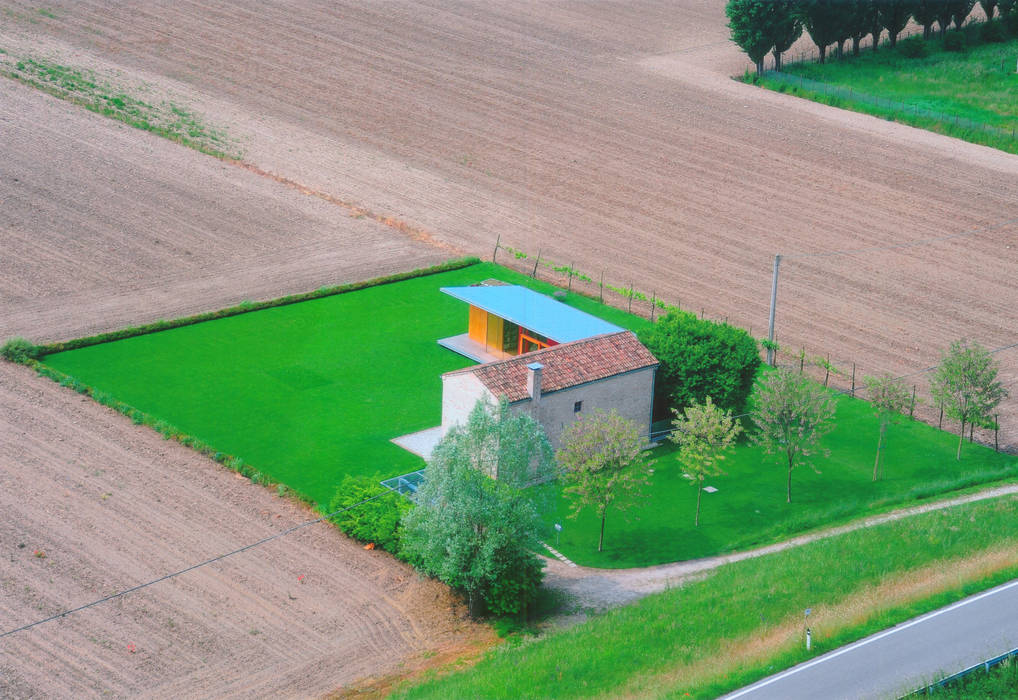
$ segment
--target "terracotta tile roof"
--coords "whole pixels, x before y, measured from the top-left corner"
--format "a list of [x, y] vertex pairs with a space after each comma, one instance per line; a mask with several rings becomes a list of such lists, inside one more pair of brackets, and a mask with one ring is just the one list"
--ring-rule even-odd
[[472, 373], [496, 396], [505, 396], [511, 403], [528, 398], [527, 385], [528, 364], [537, 362], [542, 364], [542, 395], [551, 392], [637, 370], [658, 365], [656, 358], [643, 346], [631, 331], [616, 332], [563, 344], [511, 358], [450, 372], [445, 375]]

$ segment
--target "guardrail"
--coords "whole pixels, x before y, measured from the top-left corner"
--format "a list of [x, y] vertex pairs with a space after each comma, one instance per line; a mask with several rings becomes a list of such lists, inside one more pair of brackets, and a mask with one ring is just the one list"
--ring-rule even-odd
[[981, 669], [988, 673], [994, 667], [1008, 660], [1018, 656], [1018, 649], [1014, 649], [1006, 653], [988, 660], [981, 662], [952, 675], [944, 678], [927, 686], [899, 698], [911, 698], [922, 694], [931, 695], [935, 688], [940, 688], [950, 683], [961, 679]]

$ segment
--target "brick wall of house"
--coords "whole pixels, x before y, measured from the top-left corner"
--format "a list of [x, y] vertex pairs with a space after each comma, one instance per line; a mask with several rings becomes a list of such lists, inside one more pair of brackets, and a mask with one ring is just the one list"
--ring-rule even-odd
[[[528, 412], [543, 425], [553, 448], [558, 449], [560, 445], [560, 436], [564, 429], [580, 415], [592, 413], [596, 408], [608, 413], [613, 409], [620, 415], [636, 423], [642, 435], [649, 435], [656, 367], [651, 367], [543, 395], [536, 404], [530, 399], [513, 404], [513, 410]], [[582, 402], [581, 413], [573, 412], [577, 401]]]

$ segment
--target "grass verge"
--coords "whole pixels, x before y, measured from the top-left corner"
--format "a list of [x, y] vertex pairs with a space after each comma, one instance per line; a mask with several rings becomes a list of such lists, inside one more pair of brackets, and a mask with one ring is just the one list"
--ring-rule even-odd
[[[399, 690], [397, 698], [483, 697], [487, 698], [684, 697], [714, 697], [886, 627], [1018, 576], [1018, 501], [1012, 496], [898, 520], [763, 557], [723, 566], [705, 578], [612, 611], [580, 625], [533, 640], [518, 640], [495, 649], [469, 671], [435, 675], [421, 684]], [[812, 607], [813, 652], [805, 652], [802, 643], [802, 610]]]
[[172, 102], [149, 103], [137, 95], [137, 91], [121, 86], [89, 69], [63, 64], [41, 57], [15, 57], [0, 48], [0, 74], [64, 100], [80, 105], [91, 111], [117, 120], [136, 128], [148, 131], [199, 151], [223, 159], [240, 160], [241, 154], [224, 130], [210, 125], [196, 112]]
[[[823, 64], [801, 63], [787, 66], [783, 75], [764, 75], [758, 82], [765, 87], [841, 108], [873, 115], [1013, 153], [1018, 153], [1018, 75], [1014, 72], [1018, 51], [1018, 41], [983, 44], [962, 52], [945, 50], [941, 39], [932, 39], [926, 43], [928, 56], [911, 58], [887, 47], [876, 53], [866, 52], [859, 56]], [[967, 33], [974, 37], [978, 24]]]

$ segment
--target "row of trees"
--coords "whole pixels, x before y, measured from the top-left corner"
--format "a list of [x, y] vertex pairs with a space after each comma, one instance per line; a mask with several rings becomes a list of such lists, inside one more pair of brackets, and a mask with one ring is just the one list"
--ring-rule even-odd
[[[543, 514], [547, 513], [554, 493], [543, 485], [560, 478], [564, 492], [572, 496], [570, 518], [591, 508], [600, 521], [598, 552], [603, 550], [608, 511], [635, 505], [649, 484], [652, 461], [646, 449], [647, 438], [634, 423], [612, 413], [593, 412], [572, 423], [562, 434], [562, 448], [554, 455], [541, 426], [527, 414], [515, 414], [505, 401], [496, 406], [479, 401], [464, 425], [453, 428], [435, 448], [414, 508], [398, 499], [398, 512], [375, 501], [341, 515], [337, 524], [354, 536], [383, 544], [416, 567], [466, 595], [471, 615], [523, 613], [535, 600], [543, 575], [541, 561], [537, 556]], [[834, 398], [824, 386], [791, 369], [778, 368], [765, 374], [755, 387], [750, 410], [751, 440], [775, 456], [786, 471], [786, 500], [791, 503], [793, 471], [821, 451], [820, 440], [833, 428]], [[948, 416], [960, 421], [962, 436], [967, 425], [985, 423], [1006, 393], [997, 378], [997, 364], [983, 347], [962, 341], [952, 344], [931, 379], [932, 392]], [[744, 429], [730, 407], [720, 406], [708, 395], [701, 400], [693, 398], [675, 415], [670, 439], [678, 444], [677, 457], [697, 493], [695, 524], [699, 527], [700, 497], [706, 479], [721, 473], [721, 465]], [[913, 398], [899, 378], [866, 377], [867, 390], [880, 424], [873, 480], [880, 478], [880, 452], [889, 426], [907, 412]], [[369, 495], [346, 483], [332, 510], [363, 501]]]
[[[781, 57], [806, 31], [818, 48], [820, 62], [825, 63], [828, 48], [835, 45], [838, 56], [843, 55], [845, 44], [851, 39], [853, 53], [858, 55], [863, 38], [870, 36], [873, 51], [878, 49], [882, 34], [886, 31], [891, 48], [896, 45], [898, 37], [912, 19], [924, 27], [924, 38], [929, 38], [937, 24], [942, 34], [950, 27], [960, 28], [973, 11], [976, 0], [728, 0], [726, 8], [732, 38], [747, 54], [759, 73], [763, 71], [763, 62], [768, 53], [773, 53], [776, 69], [781, 70]], [[1018, 11], [1018, 0], [978, 0], [986, 16], [991, 22], [998, 10], [1003, 15]]]

